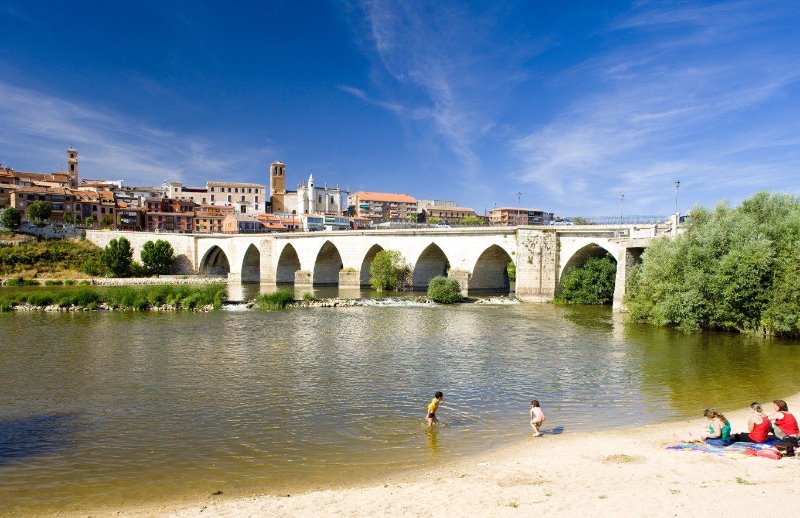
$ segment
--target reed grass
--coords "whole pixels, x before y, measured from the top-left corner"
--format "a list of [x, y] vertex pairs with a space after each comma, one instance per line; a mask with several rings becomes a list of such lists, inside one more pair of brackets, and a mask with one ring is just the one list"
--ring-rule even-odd
[[178, 309], [194, 309], [210, 306], [217, 310], [221, 307], [227, 295], [227, 287], [218, 283], [200, 286], [176, 285], [167, 285], [136, 287], [129, 286], [89, 288], [85, 287], [69, 290], [50, 291], [45, 290], [11, 293], [0, 298], [0, 312], [10, 311], [17, 305], [27, 304], [37, 307], [45, 307], [55, 305], [62, 307], [75, 307], [89, 309], [95, 309], [104, 304], [115, 309], [144, 311], [166, 305]]
[[275, 292], [259, 296], [255, 301], [255, 307], [262, 310], [276, 310], [283, 309], [292, 302], [294, 301], [294, 294], [291, 290], [285, 289], [280, 289]]

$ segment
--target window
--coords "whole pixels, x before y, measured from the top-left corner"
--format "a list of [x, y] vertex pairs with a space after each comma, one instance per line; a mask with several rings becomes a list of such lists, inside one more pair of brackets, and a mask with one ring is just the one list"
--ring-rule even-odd
[[204, 204], [206, 203], [206, 199], [204, 196], [202, 199], [202, 203]]
[[255, 203], [258, 204], [259, 202], [259, 197], [257, 196], [255, 196]]
[[210, 198], [212, 202], [215, 201], [215, 195], [211, 195], [211, 198]]
[[229, 187], [228, 186], [227, 192], [231, 193], [229, 192], [231, 192], [231, 188]]
[[238, 187], [234, 189], [234, 192], [236, 193], [240, 192], [239, 191]]
[[252, 188], [248, 188], [248, 193], [252, 193]]
[[[230, 202], [232, 201], [232, 196], [230, 195], [227, 196], [227, 201]], [[230, 192], [230, 189], [229, 190]]]

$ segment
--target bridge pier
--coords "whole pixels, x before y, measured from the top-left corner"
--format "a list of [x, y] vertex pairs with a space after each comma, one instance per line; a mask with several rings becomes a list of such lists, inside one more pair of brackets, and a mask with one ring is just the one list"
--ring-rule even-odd
[[558, 237], [555, 230], [544, 230], [525, 228], [519, 228], [518, 233], [518, 252], [515, 259], [516, 265], [516, 295], [518, 299], [528, 302], [550, 302], [554, 297], [557, 286], [558, 258], [559, 249], [558, 242]]
[[313, 286], [313, 278], [311, 272], [302, 270], [299, 270], [294, 273], [294, 285], [297, 286], [309, 287]]
[[470, 272], [462, 270], [455, 270], [451, 269], [448, 273], [448, 277], [455, 279], [458, 282], [463, 296], [467, 296], [469, 291], [469, 285], [471, 276]]
[[359, 271], [345, 270], [341, 270], [339, 273], [338, 285], [340, 289], [354, 289], [361, 290], [361, 274]]

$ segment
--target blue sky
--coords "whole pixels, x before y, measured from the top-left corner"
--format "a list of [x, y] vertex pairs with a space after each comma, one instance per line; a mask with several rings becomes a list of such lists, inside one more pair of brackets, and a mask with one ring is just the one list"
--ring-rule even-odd
[[20, 170], [47, 171], [63, 168], [65, 148], [73, 144], [80, 151], [82, 177], [122, 178], [130, 185], [157, 184], [168, 178], [199, 186], [208, 179], [268, 182], [268, 163], [285, 161], [290, 185], [313, 173], [318, 184], [410, 194], [420, 198], [453, 199], [480, 212], [495, 205], [516, 206], [519, 191], [524, 206], [545, 208], [563, 215], [618, 215], [623, 192], [627, 214], [666, 214], [674, 210], [674, 179], [681, 179], [680, 208], [728, 200], [734, 203], [761, 189], [800, 194], [800, 1], [667, 2], [561, 2], [339, 1], [209, 2], [172, 0], [147, 2], [0, 2], [0, 22], [5, 30], [0, 48], [0, 161]]

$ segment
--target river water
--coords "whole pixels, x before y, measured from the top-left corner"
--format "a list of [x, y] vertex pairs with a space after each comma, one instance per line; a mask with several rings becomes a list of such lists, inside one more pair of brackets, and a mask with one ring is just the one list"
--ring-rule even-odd
[[[349, 308], [295, 309], [277, 312], [226, 310], [209, 313], [152, 313], [0, 314], [0, 514], [36, 513], [207, 498], [216, 490], [228, 495], [288, 493], [302, 489], [332, 487], [456, 459], [530, 437], [527, 415], [530, 398], [539, 399], [548, 418], [548, 433], [631, 426], [700, 415], [705, 407], [740, 408], [755, 400], [776, 399], [798, 391], [799, 343], [713, 333], [692, 334], [622, 323], [606, 308], [517, 304], [467, 304], [448, 307], [401, 301]], [[445, 392], [438, 429], [430, 432], [423, 424], [425, 408], [436, 389]]]

